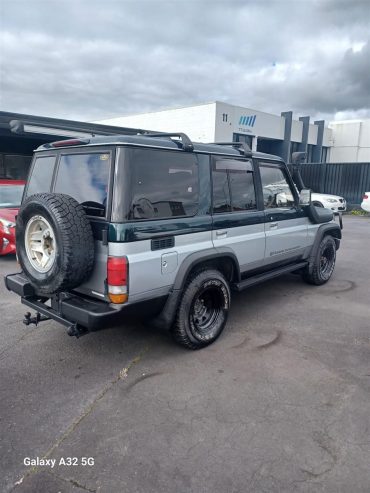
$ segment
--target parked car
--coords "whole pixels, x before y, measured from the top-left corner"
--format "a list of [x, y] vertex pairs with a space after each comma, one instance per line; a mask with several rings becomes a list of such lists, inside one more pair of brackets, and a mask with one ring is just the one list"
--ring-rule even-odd
[[[311, 192], [311, 196], [312, 204], [317, 207], [326, 208], [332, 210], [336, 214], [346, 211], [347, 207], [346, 201], [343, 197], [326, 194]], [[278, 184], [274, 184], [274, 186], [279, 185], [281, 194], [283, 190], [283, 183]], [[286, 194], [290, 195], [289, 189], [286, 185], [285, 192]]]
[[363, 200], [361, 204], [361, 208], [365, 211], [368, 212], [370, 212], [370, 192], [366, 192], [363, 197]]
[[325, 194], [312, 192], [312, 203], [317, 207], [322, 207], [327, 208], [331, 210], [335, 213], [344, 212], [347, 210], [347, 206], [346, 201], [343, 197], [338, 196], [329, 194]]
[[8, 289], [20, 296], [23, 303], [36, 311], [35, 317], [26, 312], [24, 324], [36, 324], [51, 318], [66, 326], [68, 334], [76, 336], [122, 323], [132, 314], [152, 316], [154, 325], [169, 329], [177, 342], [190, 349], [199, 349], [215, 341], [224, 329], [229, 314], [232, 290], [240, 291], [288, 272], [299, 272], [307, 283], [318, 285], [326, 283], [332, 275], [341, 238], [341, 228], [334, 222], [331, 210], [312, 206], [309, 189], [298, 193], [286, 165], [280, 157], [253, 152], [243, 143], [217, 144], [193, 144], [185, 134], [144, 134], [67, 140], [43, 145], [35, 152], [23, 201], [16, 221], [17, 254], [23, 272], [6, 276], [5, 282]]
[[0, 179], [0, 255], [4, 255], [12, 253], [15, 253], [15, 218], [21, 203], [25, 182], [25, 181], [18, 180]]

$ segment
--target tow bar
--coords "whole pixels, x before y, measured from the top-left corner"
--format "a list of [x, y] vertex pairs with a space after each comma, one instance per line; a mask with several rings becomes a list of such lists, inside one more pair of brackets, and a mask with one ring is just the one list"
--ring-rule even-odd
[[[40, 313], [41, 312], [36, 312], [33, 318], [30, 312], [26, 312], [24, 316], [23, 323], [27, 326], [33, 324], [37, 327], [40, 322], [51, 320], [51, 317], [46, 316]], [[88, 330], [83, 327], [79, 326], [78, 324], [74, 323], [67, 327], [67, 334], [70, 336], [74, 336], [78, 338], [88, 333]]]
[[38, 312], [36, 312], [34, 317], [33, 318], [30, 312], [26, 312], [24, 316], [23, 323], [24, 324], [27, 326], [33, 324], [37, 326], [40, 323], [38, 322], [50, 320], [50, 317], [45, 316]]

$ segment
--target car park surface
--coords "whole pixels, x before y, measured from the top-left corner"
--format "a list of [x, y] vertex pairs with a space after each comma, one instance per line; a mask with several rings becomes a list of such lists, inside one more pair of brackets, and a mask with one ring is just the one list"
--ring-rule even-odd
[[[0, 287], [1, 326], [2, 330], [0, 355], [1, 391], [0, 490], [20, 492], [112, 492], [119, 491], [136, 492], [177, 491], [181, 492], [270, 491], [368, 492], [370, 481], [368, 432], [370, 425], [370, 352], [368, 251], [370, 236], [370, 218], [346, 217], [336, 270], [328, 284], [320, 287], [305, 285], [296, 275], [289, 275], [233, 295], [229, 324], [217, 343], [201, 351], [191, 352], [174, 345], [167, 333], [132, 322], [125, 327], [111, 329], [78, 339], [66, 337], [64, 328], [51, 320], [36, 328], [25, 327], [21, 321], [26, 310], [15, 295]], [[25, 457], [50, 459], [94, 457], [94, 466], [25, 466]], [[3, 257], [0, 263], [1, 276], [17, 269], [14, 257]]]

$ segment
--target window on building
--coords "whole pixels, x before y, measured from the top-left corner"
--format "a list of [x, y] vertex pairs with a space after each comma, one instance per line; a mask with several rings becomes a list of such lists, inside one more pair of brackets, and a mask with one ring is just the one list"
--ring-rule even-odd
[[252, 166], [251, 161], [243, 161], [228, 159], [220, 159], [215, 162], [212, 170], [213, 192], [213, 213], [230, 212], [234, 212], [252, 210], [256, 209], [256, 199]]
[[307, 145], [307, 157], [306, 161], [307, 163], [311, 163], [312, 162], [313, 152], [313, 145], [309, 145], [311, 144]]
[[326, 163], [327, 161], [328, 156], [328, 152], [329, 148], [327, 147], [322, 147], [322, 151], [321, 160], [322, 163]]
[[223, 122], [227, 122], [228, 120], [228, 115], [227, 113], [223, 113], [222, 116], [222, 120]]
[[197, 213], [199, 201], [198, 194], [198, 167], [196, 155], [188, 153], [159, 151], [154, 152], [149, 149], [132, 151], [130, 168], [132, 193], [131, 197], [129, 215], [129, 220], [156, 219], [162, 219], [174, 217], [193, 216]]
[[260, 171], [263, 191], [264, 207], [267, 208], [293, 207], [295, 205], [294, 194], [286, 178], [285, 174], [281, 168], [274, 166], [270, 166], [260, 163]]
[[88, 215], [105, 217], [109, 179], [110, 161], [111, 160], [110, 153], [104, 152], [98, 152], [94, 153], [61, 155], [55, 185], [54, 191], [58, 193], [64, 193], [70, 195], [83, 205]]
[[21, 155], [17, 154], [0, 154], [0, 177], [3, 177], [11, 179], [19, 179], [23, 180], [26, 179], [29, 169], [32, 158], [32, 156]]
[[237, 133], [233, 133], [233, 142], [243, 142], [245, 143], [252, 149], [253, 136], [249, 135], [241, 134]]
[[292, 157], [293, 153], [298, 152], [299, 150], [299, 143], [297, 142], [291, 142], [290, 149], [289, 161], [288, 162], [292, 163]]

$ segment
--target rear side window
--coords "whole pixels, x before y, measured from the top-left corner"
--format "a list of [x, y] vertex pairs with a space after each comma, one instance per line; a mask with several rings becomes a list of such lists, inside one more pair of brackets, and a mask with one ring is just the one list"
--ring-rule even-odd
[[104, 217], [106, 212], [106, 208], [110, 165], [110, 153], [92, 153], [80, 154], [69, 154], [61, 156], [58, 168], [54, 191], [58, 193], [68, 194], [77, 200], [84, 208], [88, 215]]
[[128, 220], [161, 219], [175, 217], [191, 216], [195, 215], [198, 209], [198, 167], [196, 155], [184, 152], [156, 151], [148, 149], [132, 150], [130, 167], [131, 183], [131, 199]]
[[26, 194], [26, 198], [36, 193], [50, 192], [51, 185], [53, 173], [54, 172], [55, 156], [40, 156], [35, 159], [29, 179]]
[[247, 211], [256, 209], [256, 196], [255, 191], [252, 165], [250, 161], [243, 161], [228, 159], [220, 159], [215, 161], [212, 172], [213, 190], [213, 213]]

